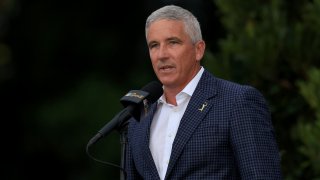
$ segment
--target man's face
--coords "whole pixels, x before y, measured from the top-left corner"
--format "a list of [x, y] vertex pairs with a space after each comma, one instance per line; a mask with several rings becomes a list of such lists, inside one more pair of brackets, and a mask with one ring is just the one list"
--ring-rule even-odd
[[159, 20], [152, 23], [149, 27], [147, 34], [147, 42], [150, 56], [153, 68], [158, 78], [165, 87], [175, 89], [181, 91], [192, 79], [196, 74], [200, 68], [200, 61], [204, 53], [205, 45], [203, 41], [201, 41], [195, 44], [192, 43], [190, 37], [186, 33], [184, 29], [184, 25], [182, 21], [170, 20]]

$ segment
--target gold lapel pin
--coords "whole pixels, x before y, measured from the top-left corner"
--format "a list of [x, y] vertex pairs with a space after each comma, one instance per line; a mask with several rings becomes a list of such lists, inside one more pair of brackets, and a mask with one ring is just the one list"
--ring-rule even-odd
[[208, 104], [206, 101], [205, 103], [203, 103], [201, 108], [197, 109], [202, 112], [204, 109]]

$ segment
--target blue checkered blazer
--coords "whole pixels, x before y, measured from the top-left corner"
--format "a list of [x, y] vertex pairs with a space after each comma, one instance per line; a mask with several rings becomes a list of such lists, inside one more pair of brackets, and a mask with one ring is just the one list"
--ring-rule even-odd
[[[214, 77], [207, 71], [204, 72], [200, 80], [183, 116], [173, 144], [172, 151], [165, 179], [180, 180], [216, 180], [225, 179], [229, 180], [238, 179], [257, 180], [255, 179], [272, 180], [281, 179], [280, 160], [276, 139], [269, 111], [263, 96], [255, 88], [248, 86], [244, 86]], [[150, 127], [156, 104], [151, 105], [148, 113], [138, 122], [133, 119], [130, 120], [128, 128], [128, 143], [126, 151], [125, 161], [126, 179], [130, 180], [135, 179], [154, 180], [158, 180], [159, 176], [149, 148]], [[201, 111], [201, 106], [207, 102], [207, 106]]]

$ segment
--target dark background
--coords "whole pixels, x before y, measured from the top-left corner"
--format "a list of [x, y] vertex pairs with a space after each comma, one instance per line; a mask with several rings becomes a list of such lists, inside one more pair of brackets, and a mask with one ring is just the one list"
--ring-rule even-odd
[[93, 158], [118, 165], [121, 161], [121, 148], [119, 132], [115, 130], [89, 148], [92, 159], [86, 152], [86, 145], [93, 136], [119, 112], [123, 109], [119, 99], [131, 90], [139, 89], [156, 78], [153, 72], [146, 44], [144, 28], [146, 18], [150, 13], [164, 5], [175, 4], [188, 9], [195, 14], [201, 25], [207, 49], [202, 63], [206, 69], [218, 77], [255, 87], [263, 94], [269, 104], [281, 159], [283, 175], [285, 180], [306, 179], [320, 179], [320, 52], [320, 0], [198, 0], [112, 1], [94, 0], [90, 1], [60, 0], [0, 0], [0, 89], [1, 151], [2, 155], [0, 179], [9, 180], [17, 179], [78, 180], [119, 179], [120, 171], [117, 167], [97, 162]]
[[[118, 100], [131, 89], [139, 89], [150, 81], [155, 79], [149, 58], [145, 39], [144, 24], [149, 13], [166, 4], [175, 4], [186, 8], [193, 12], [199, 19], [208, 48], [214, 51], [216, 47], [216, 39], [224, 34], [219, 24], [214, 4], [211, 0], [151, 1], [109, 1], [95, 0], [89, 1], [63, 0], [5, 0], [1, 1], [0, 26], [1, 30], [0, 93], [2, 107], [1, 118], [2, 151], [3, 157], [2, 163], [5, 168], [1, 179], [91, 179], [119, 179], [120, 172], [117, 168], [99, 163], [88, 157], [85, 151], [86, 144], [93, 135], [117, 113], [123, 108]], [[120, 165], [120, 149], [119, 136], [118, 132], [113, 132], [91, 148], [92, 155], [101, 160]]]

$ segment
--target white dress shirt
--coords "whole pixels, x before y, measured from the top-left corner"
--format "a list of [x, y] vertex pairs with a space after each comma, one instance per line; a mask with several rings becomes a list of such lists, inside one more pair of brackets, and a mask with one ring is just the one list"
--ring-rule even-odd
[[200, 70], [197, 74], [187, 85], [181, 92], [176, 95], [177, 106], [167, 103], [164, 95], [161, 96], [158, 101], [158, 106], [151, 125], [150, 138], [150, 144], [149, 146], [156, 166], [161, 180], [165, 179], [165, 176], [169, 162], [170, 157], [173, 143], [182, 117], [184, 113], [194, 91], [203, 73], [204, 69], [202, 66]]

